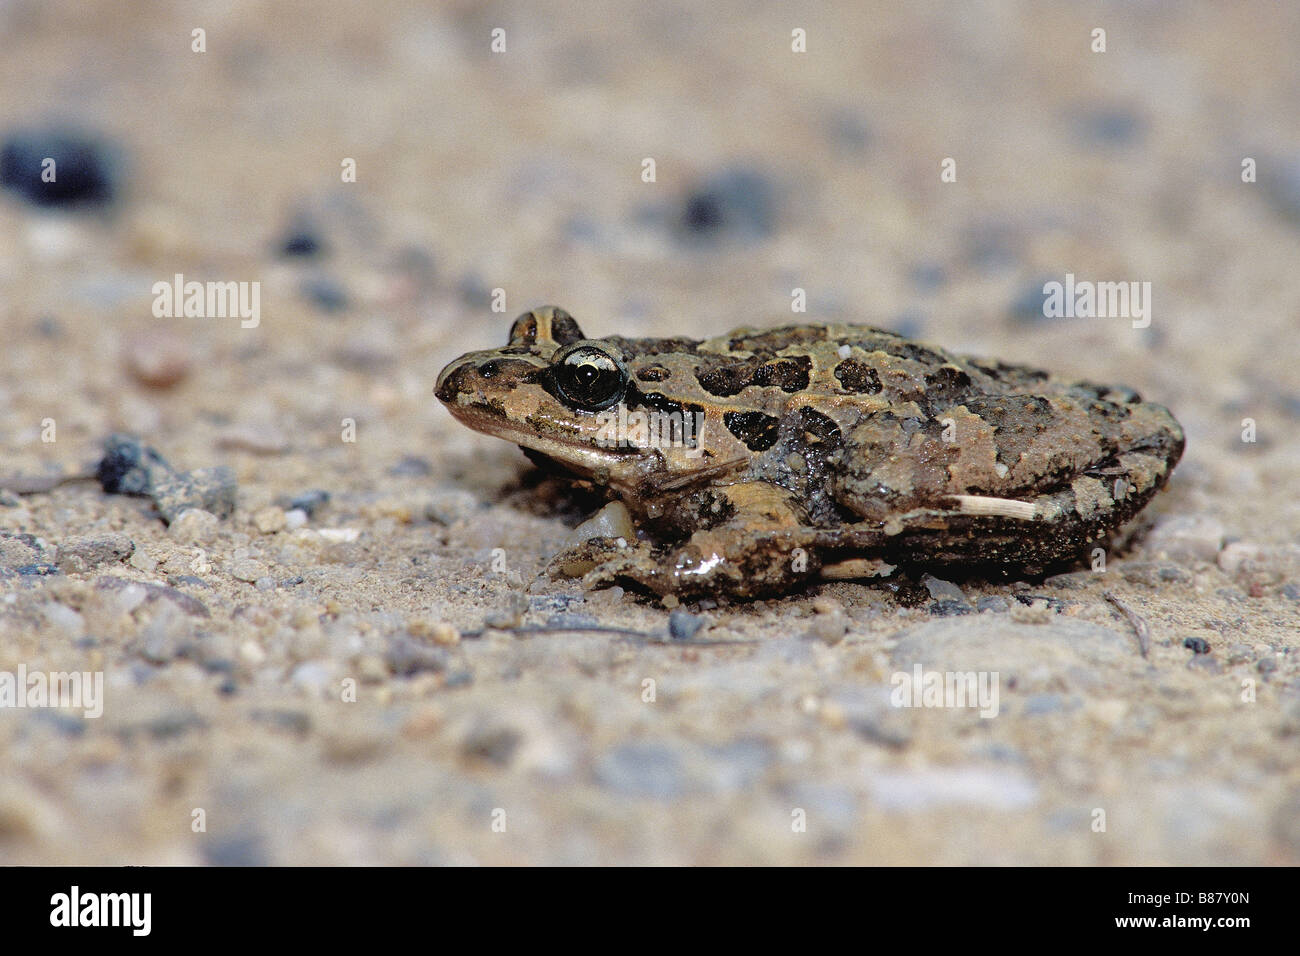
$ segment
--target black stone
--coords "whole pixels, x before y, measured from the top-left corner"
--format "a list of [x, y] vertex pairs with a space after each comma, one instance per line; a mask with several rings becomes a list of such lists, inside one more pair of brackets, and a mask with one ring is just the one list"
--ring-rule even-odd
[[[43, 129], [15, 130], [8, 135], [0, 149], [0, 185], [33, 205], [44, 207], [89, 207], [109, 205], [118, 193], [117, 166], [111, 147], [91, 134], [75, 129], [49, 128]], [[42, 178], [45, 159], [54, 159], [54, 180], [46, 183]]]
[[105, 452], [97, 467], [96, 477], [106, 493], [148, 496], [158, 480], [171, 474], [171, 467], [159, 452], [130, 436], [121, 434], [112, 434], [105, 441]]

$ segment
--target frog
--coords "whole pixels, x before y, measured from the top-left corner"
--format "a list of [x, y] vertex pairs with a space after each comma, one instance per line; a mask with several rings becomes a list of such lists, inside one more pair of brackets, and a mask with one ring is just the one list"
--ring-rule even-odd
[[[669, 600], [745, 600], [790, 594], [817, 582], [888, 577], [901, 569], [993, 578], [1039, 578], [1101, 549], [1164, 487], [1184, 451], [1185, 433], [1170, 411], [1126, 387], [1064, 378], [1024, 365], [961, 355], [865, 324], [820, 323], [738, 328], [720, 337], [588, 338], [566, 310], [550, 305], [525, 312], [513, 322], [505, 346], [460, 355], [440, 372], [433, 392], [460, 424], [510, 442], [580, 487], [598, 490], [622, 516], [605, 532], [575, 540], [549, 562], [550, 577], [580, 578], [585, 588], [624, 586]], [[657, 415], [675, 427], [619, 437], [617, 426]]]

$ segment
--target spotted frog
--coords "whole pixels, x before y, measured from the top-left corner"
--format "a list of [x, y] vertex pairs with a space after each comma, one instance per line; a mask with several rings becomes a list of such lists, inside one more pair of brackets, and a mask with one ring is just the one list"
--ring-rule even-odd
[[587, 337], [567, 311], [545, 306], [515, 320], [506, 347], [467, 353], [440, 373], [434, 393], [458, 420], [475, 430], [509, 440], [581, 481], [603, 487], [633, 524], [581, 541], [552, 560], [552, 574], [582, 575], [588, 587], [624, 583], [677, 598], [777, 596], [818, 578], [854, 578], [888, 574], [898, 565], [1034, 577], [1100, 547], [1163, 487], [1184, 449], [1184, 434], [1168, 410], [1123, 387], [1064, 380], [1029, 367], [960, 356], [867, 325], [811, 324], [765, 329], [742, 328], [715, 339]]

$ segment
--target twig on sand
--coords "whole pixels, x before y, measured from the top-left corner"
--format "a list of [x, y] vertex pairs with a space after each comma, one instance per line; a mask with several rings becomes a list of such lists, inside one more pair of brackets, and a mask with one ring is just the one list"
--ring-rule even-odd
[[462, 632], [462, 639], [480, 638], [489, 631], [502, 631], [507, 633], [520, 634], [596, 633], [614, 636], [640, 644], [650, 644], [668, 646], [717, 646], [746, 645], [758, 643], [755, 639], [721, 640], [677, 639], [661, 633], [645, 632], [628, 629], [595, 625], [556, 626], [536, 625], [521, 625], [517, 626], [491, 626], [474, 631]]
[[1141, 656], [1145, 659], [1148, 655], [1150, 641], [1149, 628], [1145, 620], [1138, 615], [1111, 592], [1104, 592], [1104, 597], [1121, 612], [1135, 631]]
[[93, 480], [96, 475], [88, 473], [73, 474], [19, 475], [0, 476], [0, 489], [6, 490], [18, 495], [25, 495], [46, 493], [66, 483], [85, 480]]

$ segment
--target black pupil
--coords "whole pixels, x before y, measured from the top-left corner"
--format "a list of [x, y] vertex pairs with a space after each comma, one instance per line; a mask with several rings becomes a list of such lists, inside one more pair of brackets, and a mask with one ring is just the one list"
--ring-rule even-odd
[[579, 353], [572, 356], [564, 362], [562, 374], [563, 389], [569, 402], [579, 407], [594, 409], [602, 408], [616, 400], [622, 389], [623, 379], [620, 370], [605, 356]]

